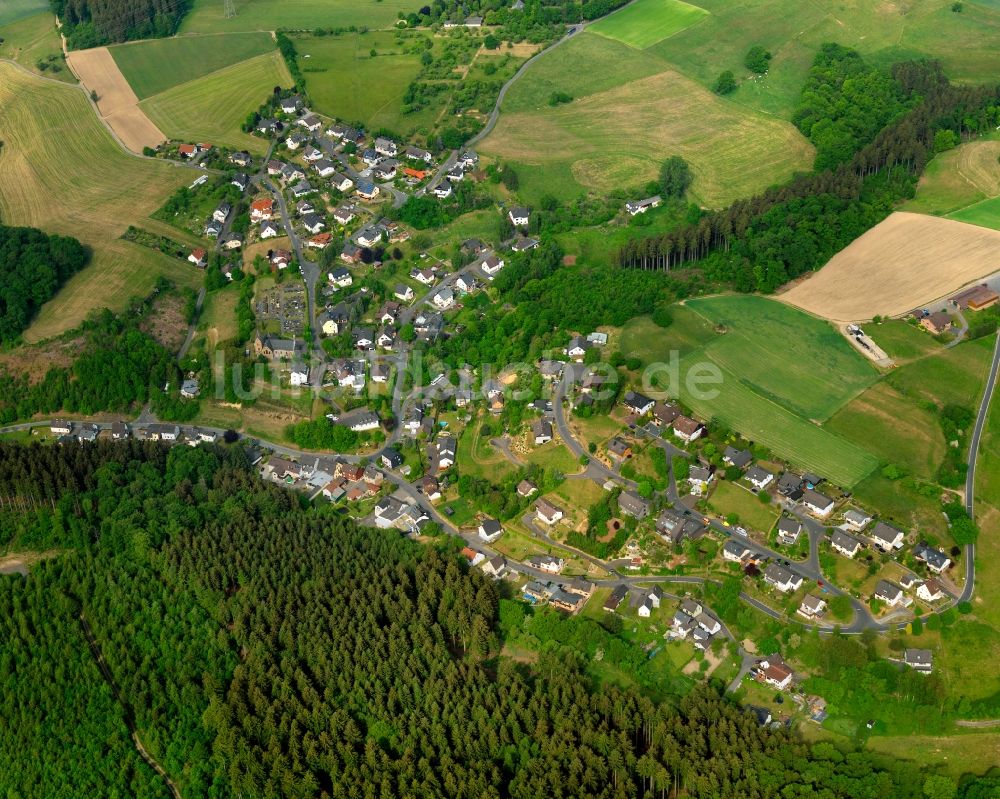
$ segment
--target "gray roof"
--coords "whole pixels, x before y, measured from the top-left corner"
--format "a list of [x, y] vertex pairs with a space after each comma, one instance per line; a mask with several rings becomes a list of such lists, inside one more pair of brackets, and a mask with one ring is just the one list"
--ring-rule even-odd
[[841, 549], [855, 552], [860, 549], [861, 543], [857, 538], [839, 530], [834, 532], [831, 538], [831, 544]]
[[750, 451], [745, 449], [741, 450], [731, 446], [727, 446], [724, 451], [723, 457], [727, 461], [740, 468], [747, 466], [752, 460], [752, 455]]

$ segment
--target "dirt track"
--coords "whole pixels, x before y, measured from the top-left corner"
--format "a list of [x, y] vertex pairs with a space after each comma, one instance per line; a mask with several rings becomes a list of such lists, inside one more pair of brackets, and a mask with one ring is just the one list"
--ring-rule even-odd
[[166, 140], [166, 136], [153, 124], [138, 106], [138, 98], [125, 79], [107, 48], [100, 47], [87, 50], [69, 52], [67, 58], [72, 69], [88, 92], [95, 91], [98, 97], [97, 104], [99, 111], [121, 140], [131, 150], [140, 154], [145, 146], [154, 147]]
[[898, 316], [942, 298], [975, 281], [1000, 270], [1000, 231], [946, 219], [898, 211], [859, 238], [829, 261], [820, 271], [779, 295], [778, 299], [835, 322], [867, 321], [877, 315]]

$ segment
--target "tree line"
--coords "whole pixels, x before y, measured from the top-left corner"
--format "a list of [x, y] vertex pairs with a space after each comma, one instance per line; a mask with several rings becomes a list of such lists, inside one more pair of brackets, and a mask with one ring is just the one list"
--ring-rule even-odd
[[70, 49], [83, 49], [113, 42], [170, 36], [176, 32], [184, 15], [191, 9], [191, 0], [49, 0], [52, 11], [60, 18]]
[[[729, 283], [739, 291], [772, 291], [788, 280], [821, 266], [841, 248], [886, 217], [899, 200], [912, 195], [915, 182], [934, 153], [936, 134], [947, 129], [967, 138], [993, 128], [1000, 117], [1000, 90], [995, 86], [952, 86], [936, 61], [896, 64], [890, 73], [902, 99], [913, 107], [895, 118], [839, 165], [796, 177], [753, 198], [736, 201], [724, 210], [705, 212], [698, 220], [662, 235], [629, 241], [618, 253], [619, 265], [642, 270], [669, 270], [698, 266], [711, 278]], [[829, 141], [823, 160], [840, 161], [846, 149], [864, 141], [872, 131], [857, 128], [853, 115], [838, 110], [855, 95], [844, 69], [836, 70], [838, 56], [855, 65], [861, 57], [843, 49], [821, 51], [802, 107], [810, 111], [799, 120], [822, 144]], [[888, 91], [882, 83], [875, 82], [881, 97]], [[823, 103], [814, 97], [823, 94]]]

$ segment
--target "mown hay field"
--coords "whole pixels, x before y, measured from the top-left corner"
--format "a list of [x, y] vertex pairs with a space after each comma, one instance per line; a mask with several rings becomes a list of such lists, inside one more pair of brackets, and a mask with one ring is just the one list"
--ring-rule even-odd
[[148, 40], [117, 45], [109, 48], [112, 57], [139, 99], [145, 99], [168, 89], [254, 57], [273, 51], [276, 47], [272, 36], [266, 32], [221, 35], [172, 37], [164, 39]]
[[[5, 24], [0, 24], [0, 58], [12, 60], [34, 73], [71, 83], [76, 83], [76, 79], [66, 65], [53, 15], [46, 13], [37, 13]], [[39, 64], [44, 64], [45, 68], [41, 69]]]
[[[678, 154], [689, 162], [694, 176], [691, 198], [705, 206], [719, 207], [789, 178], [794, 172], [810, 168], [814, 149], [790, 123], [744, 109], [719, 97], [678, 72], [661, 59], [586, 32], [554, 51], [559, 59], [543, 71], [533, 68], [513, 87], [494, 131], [478, 146], [481, 151], [520, 166], [528, 201], [545, 192], [567, 197], [625, 187], [637, 189], [656, 177], [663, 159]], [[547, 97], [555, 90], [568, 92], [575, 100], [555, 108], [548, 106]], [[585, 89], [594, 91], [584, 96], [575, 78], [582, 74]], [[650, 74], [637, 78], [633, 64]], [[608, 69], [602, 74], [597, 66], [603, 63]], [[618, 61], [615, 52], [626, 54]]]
[[139, 107], [171, 139], [196, 140], [243, 149], [260, 154], [267, 150], [266, 140], [242, 132], [241, 126], [249, 114], [260, 106], [276, 85], [289, 86], [293, 83], [283, 59], [275, 50], [175, 87], [141, 102]]
[[0, 152], [0, 217], [8, 224], [27, 225], [76, 237], [93, 249], [92, 264], [73, 277], [44, 308], [24, 336], [29, 341], [38, 341], [77, 326], [91, 311], [103, 307], [123, 309], [130, 297], [147, 293], [161, 274], [183, 285], [198, 285], [202, 274], [181, 262], [118, 238], [130, 223], [139, 225], [179, 186], [191, 182], [192, 171], [126, 154], [95, 116], [82, 91], [34, 78], [11, 64], [0, 64], [0, 138], [5, 142]]
[[620, 41], [630, 46], [642, 49], [657, 43], [699, 22], [707, 13], [703, 8], [678, 0], [638, 0], [598, 21], [589, 28], [592, 32]]
[[1000, 244], [1000, 232], [953, 220], [898, 211], [859, 238], [835, 256], [821, 269], [780, 295], [781, 300], [818, 316], [839, 322], [867, 320], [877, 316], [897, 316], [955, 292], [962, 287], [997, 271], [1000, 266], [996, 257]]
[[950, 215], [963, 221], [973, 221], [961, 218], [961, 210], [987, 199], [1000, 196], [1000, 139], [980, 139], [965, 143], [953, 149], [937, 155], [927, 166], [919, 181], [915, 197], [902, 206], [901, 210], [940, 216]]
[[399, 12], [408, 13], [417, 11], [420, 6], [404, 0], [235, 0], [236, 16], [226, 19], [224, 5], [216, 0], [195, 0], [192, 10], [185, 16], [181, 26], [181, 32], [215, 33], [240, 31], [305, 30], [334, 27], [365, 26], [372, 29], [390, 27], [395, 24]]

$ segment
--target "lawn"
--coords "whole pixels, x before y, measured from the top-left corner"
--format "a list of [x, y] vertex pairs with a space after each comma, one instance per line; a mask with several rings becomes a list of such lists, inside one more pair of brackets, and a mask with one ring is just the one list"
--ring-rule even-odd
[[37, 226], [47, 231], [75, 236], [94, 250], [91, 265], [73, 277], [43, 309], [24, 337], [30, 342], [50, 337], [78, 325], [91, 311], [103, 307], [123, 309], [130, 298], [147, 293], [162, 274], [182, 284], [197, 286], [201, 274], [168, 257], [118, 238], [130, 223], [139, 226], [177, 187], [190, 181], [190, 174], [171, 165], [126, 155], [97, 119], [81, 91], [29, 76], [13, 65], [0, 63], [0, 139], [6, 142], [0, 153], [0, 217], [8, 224]]
[[932, 479], [944, 459], [945, 441], [936, 415], [921, 405], [906, 397], [885, 381], [873, 386], [839, 410], [824, 427], [869, 450], [881, 460], [903, 467], [906, 472], [925, 479]]
[[251, 151], [259, 154], [267, 150], [267, 142], [263, 139], [243, 133], [240, 127], [248, 115], [259, 107], [276, 85], [290, 86], [293, 82], [280, 55], [275, 51], [212, 73], [207, 76], [174, 87], [141, 102], [140, 107], [154, 123], [170, 138], [186, 140], [199, 140]]
[[[397, 42], [391, 32], [346, 33], [336, 36], [315, 37], [310, 35], [295, 36], [295, 45], [300, 54], [299, 62], [305, 73], [307, 89], [316, 110], [336, 118], [358, 122], [373, 130], [382, 127], [397, 131], [410, 128], [418, 121], [428, 121], [424, 115], [420, 120], [402, 114], [402, 99], [407, 88], [422, 69], [418, 53], [406, 53], [404, 43]], [[378, 55], [370, 56], [373, 49]]]
[[899, 366], [908, 361], [941, 351], [942, 345], [924, 330], [903, 320], [888, 320], [877, 325], [868, 324], [863, 327], [865, 331]]
[[198, 329], [199, 333], [206, 336], [209, 350], [214, 350], [219, 343], [235, 338], [237, 332], [236, 309], [240, 291], [240, 287], [234, 284], [207, 295]]
[[948, 218], [1000, 231], [1000, 196], [983, 200], [953, 213], [948, 214]]
[[[44, 12], [49, 11], [49, 3], [45, 0], [5, 0], [0, 5], [0, 25], [6, 25], [9, 23]], [[50, 22], [53, 18], [49, 17]]]
[[935, 156], [927, 166], [919, 181], [915, 197], [900, 208], [904, 210], [939, 215], [948, 215], [988, 198], [1000, 196], [1000, 164], [997, 159], [1000, 154], [1000, 139], [981, 139], [962, 144], [958, 147]]
[[591, 31], [639, 49], [644, 49], [699, 22], [708, 13], [703, 9], [678, 0], [635, 0], [637, 1], [600, 20], [589, 28]]
[[225, 19], [223, 4], [214, 0], [195, 0], [192, 10], [185, 17], [181, 27], [181, 33], [195, 32], [208, 33], [286, 29], [297, 30], [312, 30], [318, 27], [333, 27], [364, 26], [371, 28], [389, 27], [395, 24], [398, 12], [409, 13], [418, 10], [419, 6], [404, 0], [293, 0], [235, 0], [236, 17]]
[[145, 99], [173, 87], [199, 78], [221, 69], [275, 50], [275, 43], [269, 33], [261, 32], [223, 35], [176, 37], [123, 44], [108, 48], [120, 70], [140, 100]]
[[[617, 188], [639, 188], [656, 177], [663, 159], [677, 154], [689, 161], [694, 177], [691, 199], [714, 208], [752, 194], [811, 166], [813, 148], [789, 123], [739, 107], [719, 97], [671, 67], [665, 59], [586, 31], [540, 60], [511, 88], [495, 130], [480, 145], [480, 150], [522, 167], [520, 192], [529, 202], [546, 192], [565, 198]], [[567, 92], [576, 99], [553, 109], [547, 100], [555, 90]]]
[[[38, 74], [72, 83], [76, 81], [66, 64], [62, 52], [59, 38], [52, 15], [48, 13], [41, 13], [0, 24], [0, 58], [9, 59]], [[50, 65], [44, 70], [39, 69], [38, 63], [44, 63]], [[0, 19], [4, 15], [0, 10]]]
[[730, 513], [735, 513], [739, 516], [740, 524], [754, 530], [766, 533], [770, 531], [779, 516], [775, 505], [764, 505], [755, 494], [729, 481], [718, 481], [709, 499], [709, 504], [719, 515], [724, 517]]
[[725, 335], [717, 336], [703, 351], [715, 362], [738, 377], [740, 382], [761, 396], [772, 400], [806, 419], [825, 421], [846, 401], [878, 380], [878, 373], [869, 361], [855, 351], [842, 335], [829, 324], [783, 304], [759, 296], [735, 295], [687, 301], [687, 306], [704, 317]]
[[532, 448], [521, 457], [527, 462], [558, 471], [565, 475], [578, 473], [582, 468], [579, 462], [564, 445], [550, 442], [543, 445]]

